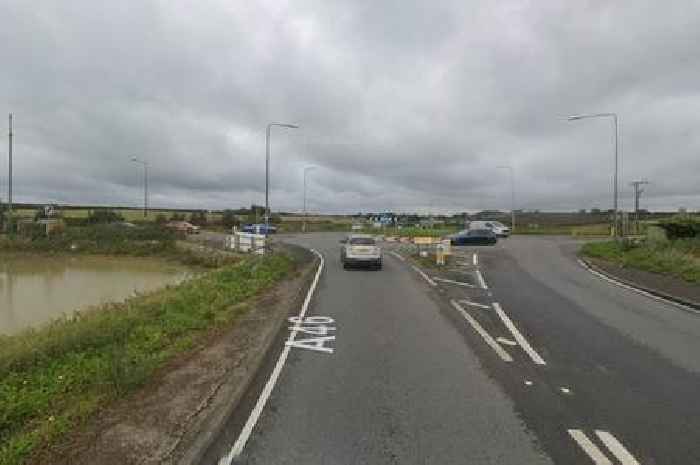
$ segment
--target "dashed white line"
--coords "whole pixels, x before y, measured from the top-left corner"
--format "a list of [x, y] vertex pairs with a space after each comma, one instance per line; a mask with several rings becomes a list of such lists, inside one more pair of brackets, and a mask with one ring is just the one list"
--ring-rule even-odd
[[417, 272], [432, 286], [437, 286], [437, 283], [434, 281], [428, 276], [419, 268], [412, 264], [412, 268]]
[[569, 429], [568, 431], [569, 435], [573, 438], [585, 453], [591, 458], [596, 465], [612, 465], [612, 463], [603, 453], [587, 436], [583, 431], [576, 429]]
[[571, 390], [569, 388], [565, 387], [560, 387], [560, 391], [565, 394], [571, 394]]
[[453, 280], [441, 278], [434, 276], [433, 276], [432, 280], [444, 282], [457, 285], [473, 288], [477, 287], [471, 284]]
[[[243, 450], [271, 394], [288, 357], [291, 348], [289, 345], [285, 345], [274, 367], [272, 372], [261, 393], [252, 411], [238, 437], [228, 454], [222, 457], [219, 461], [219, 465], [230, 465], [235, 458], [238, 457]], [[304, 301], [298, 317], [301, 319], [305, 316], [311, 299], [319, 281], [324, 265], [324, 258], [320, 253], [313, 249], [310, 250], [320, 258], [320, 264]], [[293, 341], [298, 331], [294, 330], [290, 333], [287, 342]]]
[[639, 463], [631, 453], [610, 433], [606, 431], [596, 430], [596, 434], [615, 457], [624, 465], [639, 465]]
[[478, 266], [478, 257], [477, 253], [473, 253], [473, 264], [474, 266]]
[[499, 356], [504, 362], [512, 362], [513, 360], [509, 353], [505, 351], [483, 327], [467, 312], [454, 300], [451, 301], [452, 306], [462, 314], [462, 315], [473, 328], [484, 340]]
[[395, 252], [391, 251], [390, 254], [391, 254], [397, 258], [401, 261], [405, 261], [405, 258], [399, 254]]
[[538, 353], [533, 349], [529, 343], [516, 327], [510, 318], [506, 314], [501, 307], [499, 303], [496, 302], [492, 304], [494, 309], [502, 321], [514, 337], [518, 343], [533, 361], [535, 364], [542, 365], [546, 365], [546, 363]]
[[475, 272], [477, 276], [477, 278], [482, 289], [488, 289], [488, 287], [484, 279], [482, 274], [481, 274], [480, 270], [477, 269]]

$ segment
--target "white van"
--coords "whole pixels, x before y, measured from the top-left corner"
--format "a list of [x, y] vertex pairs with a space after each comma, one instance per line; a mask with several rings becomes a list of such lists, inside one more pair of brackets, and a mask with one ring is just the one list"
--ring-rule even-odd
[[500, 237], [508, 237], [510, 234], [510, 228], [497, 221], [471, 221], [469, 224], [469, 230], [481, 230], [486, 229], [491, 230], [495, 234]]

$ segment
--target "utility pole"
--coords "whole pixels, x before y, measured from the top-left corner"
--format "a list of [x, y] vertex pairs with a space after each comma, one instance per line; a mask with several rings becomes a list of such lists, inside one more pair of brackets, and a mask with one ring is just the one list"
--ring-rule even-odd
[[8, 149], [9, 161], [8, 202], [8, 224], [11, 230], [12, 209], [13, 207], [12, 194], [13, 170], [13, 152], [12, 154], [13, 146], [13, 133], [12, 129], [13, 116], [11, 112], [9, 115], [9, 147]]
[[639, 201], [642, 194], [644, 190], [641, 186], [648, 184], [650, 183], [646, 180], [641, 180], [637, 181], [630, 182], [634, 189], [634, 203], [635, 221], [637, 233], [639, 232]]

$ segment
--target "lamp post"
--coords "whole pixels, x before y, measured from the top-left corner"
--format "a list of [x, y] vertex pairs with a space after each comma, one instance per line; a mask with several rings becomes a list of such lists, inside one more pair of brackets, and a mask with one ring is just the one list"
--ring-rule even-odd
[[511, 233], [515, 232], [516, 223], [515, 212], [515, 201], [514, 178], [514, 171], [513, 167], [509, 165], [500, 166], [496, 168], [503, 169], [508, 169], [510, 172], [511, 196]]
[[275, 122], [267, 123], [266, 130], [266, 177], [265, 200], [265, 221], [266, 229], [265, 227], [266, 234], [268, 234], [270, 210], [269, 203], [269, 176], [270, 154], [270, 131], [272, 126], [284, 127], [285, 128], [295, 129], [299, 128], [299, 126], [291, 124]]
[[140, 160], [136, 157], [132, 157], [130, 161], [143, 165], [144, 169], [144, 208], [143, 213], [145, 219], [147, 217], [148, 209], [148, 162]]
[[586, 114], [574, 115], [567, 117], [568, 121], [572, 121], [589, 118], [612, 118], [614, 123], [614, 136], [615, 140], [614, 145], [614, 169], [613, 206], [614, 212], [613, 231], [614, 237], [619, 237], [620, 234], [619, 227], [618, 191], [618, 160], [619, 142], [618, 119], [618, 115], [615, 113], [597, 113], [593, 114]]
[[306, 209], [307, 201], [307, 173], [308, 171], [316, 168], [316, 166], [311, 165], [304, 167], [303, 172], [304, 185], [303, 208], [303, 217], [304, 215], [303, 224], [303, 232], [306, 232], [307, 226], [307, 207]]
[[12, 232], [12, 220], [13, 200], [12, 196], [13, 192], [13, 123], [13, 116], [11, 112], [9, 115], [9, 131], [8, 154], [8, 232]]

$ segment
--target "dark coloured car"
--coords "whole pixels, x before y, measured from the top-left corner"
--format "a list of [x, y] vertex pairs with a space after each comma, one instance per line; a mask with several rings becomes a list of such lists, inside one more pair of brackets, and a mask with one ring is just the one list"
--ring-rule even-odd
[[449, 236], [451, 244], [456, 246], [463, 245], [495, 245], [497, 242], [497, 236], [493, 231], [486, 229], [476, 229], [472, 230], [465, 230], [453, 235]]

